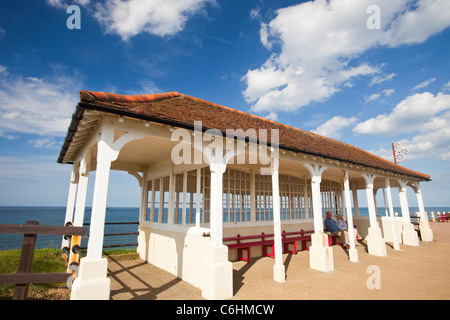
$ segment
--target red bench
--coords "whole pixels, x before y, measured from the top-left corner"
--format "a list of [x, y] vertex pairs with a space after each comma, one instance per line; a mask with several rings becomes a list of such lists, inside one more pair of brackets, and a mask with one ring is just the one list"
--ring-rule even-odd
[[[263, 246], [263, 251], [266, 250], [267, 246], [272, 246], [274, 242], [273, 239], [267, 239], [269, 238], [273, 238], [273, 234], [265, 234], [262, 231], [261, 235], [242, 236], [241, 237], [239, 233], [236, 237], [231, 237], [223, 238], [223, 242], [236, 241], [236, 243], [224, 244], [230, 249], [237, 249], [238, 256], [238, 260], [242, 260], [250, 262], [251, 258], [251, 247], [258, 246]], [[244, 258], [243, 251], [247, 251], [247, 257]], [[251, 241], [244, 241], [249, 240]]]
[[[250, 262], [251, 258], [251, 247], [260, 246], [262, 247], [262, 256], [274, 258], [275, 252], [273, 234], [266, 234], [263, 232], [259, 235], [242, 236], [239, 234], [235, 237], [231, 237], [223, 238], [223, 242], [237, 241], [234, 243], [223, 243], [230, 249], [237, 249], [238, 259], [239, 260]], [[292, 252], [290, 253], [296, 254], [298, 250], [297, 245], [298, 240], [302, 242], [302, 250], [310, 250], [306, 243], [311, 240], [311, 236], [314, 232], [314, 230], [309, 230], [305, 231], [302, 229], [298, 232], [289, 232], [283, 231], [282, 235], [283, 253]], [[337, 241], [338, 236], [336, 235], [328, 234], [329, 245], [340, 245]], [[268, 253], [267, 247], [272, 247], [272, 253]], [[293, 250], [289, 250], [289, 245], [293, 245]], [[246, 251], [248, 255], [244, 256], [244, 251]]]
[[446, 214], [444, 211], [442, 214], [438, 214], [438, 222], [442, 222], [440, 221], [444, 222], [444, 221], [448, 223], [448, 217], [449, 213]]
[[339, 245], [341, 244], [337, 242], [337, 238], [339, 238], [339, 236], [338, 235], [334, 235], [326, 229], [324, 229], [324, 232], [327, 233], [328, 237], [329, 246], [335, 245]]

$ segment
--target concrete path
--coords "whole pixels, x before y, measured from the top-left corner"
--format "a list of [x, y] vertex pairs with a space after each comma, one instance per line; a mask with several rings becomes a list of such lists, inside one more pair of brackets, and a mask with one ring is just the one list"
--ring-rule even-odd
[[[430, 223], [436, 239], [431, 243], [421, 242], [419, 247], [401, 245], [401, 251], [394, 251], [391, 244], [387, 244], [388, 257], [379, 257], [368, 255], [365, 246], [358, 246], [359, 263], [349, 262], [347, 252], [339, 246], [334, 246], [333, 250], [335, 270], [329, 274], [309, 269], [309, 254], [306, 250], [295, 255], [289, 254], [283, 255], [287, 275], [285, 284], [273, 281], [272, 267], [275, 260], [267, 258], [252, 259], [252, 263], [238, 262], [233, 263], [234, 275], [234, 299], [265, 300], [281, 299], [286, 300], [311, 299], [424, 299], [450, 300], [450, 223]], [[141, 260], [110, 261], [109, 266], [111, 282], [111, 299], [117, 300], [140, 299], [163, 299], [182, 300], [203, 299], [200, 290], [156, 267]]]

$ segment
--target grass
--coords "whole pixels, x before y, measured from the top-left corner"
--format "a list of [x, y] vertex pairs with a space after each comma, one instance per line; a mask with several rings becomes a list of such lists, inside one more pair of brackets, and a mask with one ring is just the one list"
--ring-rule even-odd
[[[32, 267], [32, 273], [49, 273], [66, 272], [67, 264], [62, 258], [60, 250], [47, 248], [45, 249], [35, 249]], [[48, 284], [30, 284], [27, 295], [27, 299], [38, 300], [68, 300], [70, 297], [70, 291], [67, 287], [66, 283], [52, 283]], [[0, 250], [0, 274], [16, 273], [18, 269], [21, 252], [21, 250]], [[115, 257], [126, 256], [130, 258], [136, 258], [130, 253], [135, 253], [137, 249], [113, 249], [104, 251], [105, 257]], [[12, 299], [15, 285], [9, 284], [7, 285], [0, 285], [0, 300], [7, 300]]]

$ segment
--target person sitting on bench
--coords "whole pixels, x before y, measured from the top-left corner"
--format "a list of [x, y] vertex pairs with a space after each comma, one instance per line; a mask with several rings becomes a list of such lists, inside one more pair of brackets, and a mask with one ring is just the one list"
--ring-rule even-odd
[[349, 249], [348, 233], [347, 229], [343, 230], [340, 229], [335, 220], [332, 219], [332, 215], [330, 211], [327, 211], [326, 214], [325, 224], [326, 228], [332, 235], [336, 235], [340, 237], [344, 242], [343, 246]]
[[[345, 233], [341, 230], [340, 230], [336, 222], [332, 219], [332, 215], [330, 211], [327, 211], [326, 213], [325, 226], [328, 231], [332, 234], [334, 235], [338, 235], [341, 239], [344, 239], [343, 233]], [[347, 244], [348, 243], [344, 244], [347, 245]]]
[[[346, 222], [344, 220], [342, 216], [343, 215], [337, 214], [336, 217], [336, 224], [339, 229], [343, 231], [348, 232], [348, 226]], [[362, 238], [358, 233], [357, 229], [355, 228], [354, 227], [355, 239], [355, 245], [360, 245], [358, 242], [358, 240], [362, 240]]]

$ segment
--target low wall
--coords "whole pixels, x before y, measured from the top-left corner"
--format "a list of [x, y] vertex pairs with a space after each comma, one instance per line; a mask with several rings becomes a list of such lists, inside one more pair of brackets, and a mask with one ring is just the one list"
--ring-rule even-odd
[[202, 273], [198, 271], [202, 269], [205, 261], [210, 261], [210, 238], [202, 236], [203, 232], [209, 232], [209, 229], [202, 228], [170, 226], [157, 224], [141, 224], [139, 227], [138, 246], [137, 251], [142, 259], [176, 276], [198, 288], [202, 289]]
[[[386, 242], [393, 242], [392, 218], [390, 217], [382, 217], [382, 227], [384, 238]], [[401, 243], [402, 243], [402, 234], [404, 219], [401, 217], [394, 217], [395, 221], [396, 229], [397, 240]]]
[[[393, 242], [391, 217], [382, 216], [384, 217], [377, 217], [378, 224], [381, 229], [383, 238], [387, 242]], [[370, 223], [369, 217], [353, 217], [354, 224], [357, 228], [359, 235], [364, 238], [367, 236]], [[397, 236], [400, 243], [402, 243], [402, 228], [404, 220], [402, 217], [395, 217], [396, 229]]]
[[[186, 281], [199, 288], [202, 286], [200, 274], [197, 270], [201, 270], [204, 261], [208, 261], [210, 249], [210, 238], [201, 235], [211, 231], [206, 228], [187, 227], [172, 225], [173, 226], [157, 224], [144, 223], [139, 226], [138, 246], [137, 251], [142, 259]], [[257, 235], [263, 232], [266, 234], [274, 234], [273, 221], [266, 221], [268, 222], [239, 224], [224, 224], [223, 233], [223, 237], [232, 237], [238, 234], [242, 236], [253, 235]], [[313, 221], [309, 221], [301, 223], [288, 221], [281, 224], [281, 231], [290, 232], [304, 230], [314, 230]], [[258, 257], [262, 256], [262, 247], [253, 247], [251, 250], [251, 257]], [[229, 261], [237, 261], [237, 249], [228, 250], [228, 257]]]

